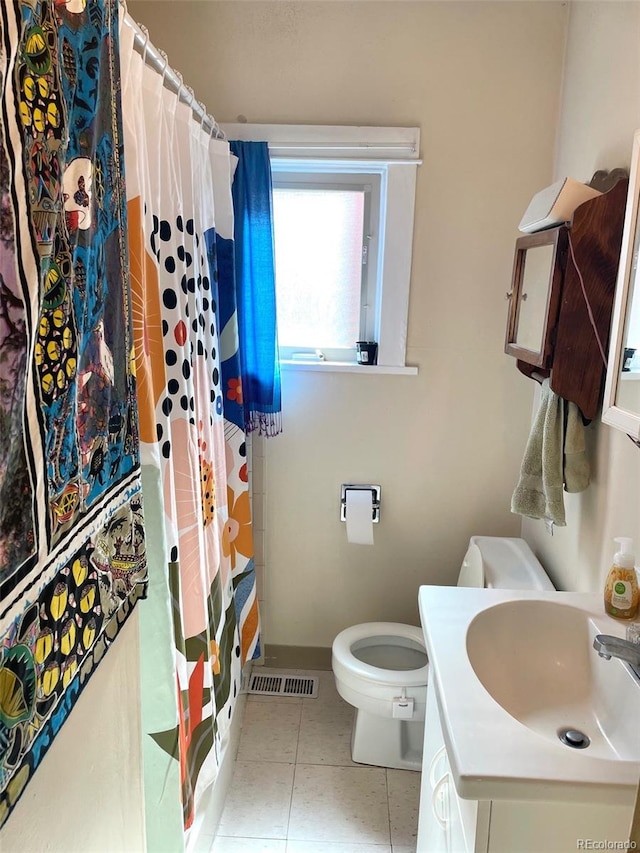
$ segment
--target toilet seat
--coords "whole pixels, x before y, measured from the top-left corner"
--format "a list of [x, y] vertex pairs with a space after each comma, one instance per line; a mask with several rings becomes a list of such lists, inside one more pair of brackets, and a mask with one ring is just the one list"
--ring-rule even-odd
[[349, 627], [337, 635], [332, 648], [334, 672], [338, 678], [348, 673], [348, 677], [394, 688], [426, 686], [428, 677], [428, 662], [418, 668], [406, 669], [392, 669], [368, 663], [358, 657], [354, 652], [372, 646], [397, 646], [426, 655], [423, 633], [420, 628], [400, 623], [384, 622], [370, 622]]

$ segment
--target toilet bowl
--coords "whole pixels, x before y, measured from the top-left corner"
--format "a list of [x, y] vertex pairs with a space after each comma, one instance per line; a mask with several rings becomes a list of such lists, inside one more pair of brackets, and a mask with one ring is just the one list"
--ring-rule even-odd
[[[370, 622], [356, 625], [345, 629], [336, 636], [332, 648], [332, 664], [337, 690], [344, 700], [356, 708], [351, 744], [353, 762], [400, 769], [421, 770], [427, 684], [429, 667], [422, 628], [391, 622]], [[475, 587], [498, 587], [508, 589], [555, 589], [544, 570], [525, 541], [517, 538], [474, 536], [470, 541], [458, 578], [458, 586]]]
[[[351, 743], [352, 758], [355, 762], [395, 768], [420, 770], [426, 702], [426, 689], [428, 673], [428, 661], [422, 629], [399, 623], [375, 622], [356, 625], [341, 632], [335, 639], [332, 649], [332, 664], [338, 692], [345, 701], [357, 708]], [[409, 715], [405, 718], [394, 717], [394, 713]], [[410, 720], [414, 725], [406, 725]]]

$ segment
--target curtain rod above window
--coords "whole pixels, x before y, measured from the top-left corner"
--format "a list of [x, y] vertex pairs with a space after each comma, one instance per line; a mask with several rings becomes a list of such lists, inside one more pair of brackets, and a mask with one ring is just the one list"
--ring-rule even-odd
[[167, 54], [156, 48], [150, 41], [147, 28], [133, 20], [126, 9], [126, 5], [121, 1], [125, 13], [123, 19], [124, 23], [134, 31], [134, 49], [141, 54], [146, 65], [154, 70], [163, 77], [163, 84], [169, 89], [177, 94], [180, 100], [189, 105], [195, 117], [201, 124], [204, 130], [217, 139], [226, 139], [225, 135], [213, 117], [207, 113], [205, 105], [196, 100], [193, 90], [184, 83], [181, 75], [169, 65]]
[[245, 121], [220, 125], [229, 139], [264, 141], [268, 143], [272, 157], [279, 157], [334, 160], [338, 158], [348, 159], [357, 158], [363, 160], [372, 159], [389, 163], [392, 159], [417, 165], [420, 151], [420, 129], [416, 127], [324, 125], [300, 125], [254, 123]]
[[412, 144], [398, 143], [377, 144], [363, 143], [346, 143], [342, 144], [324, 143], [313, 144], [295, 143], [269, 143], [270, 149], [285, 150], [315, 151], [318, 150], [328, 151], [357, 150], [390, 150], [416, 152], [416, 146]]

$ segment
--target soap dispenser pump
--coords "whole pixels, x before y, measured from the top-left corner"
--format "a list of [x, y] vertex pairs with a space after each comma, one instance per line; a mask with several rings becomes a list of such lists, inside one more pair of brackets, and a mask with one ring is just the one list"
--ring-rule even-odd
[[607, 577], [604, 593], [604, 603], [606, 612], [611, 616], [622, 619], [633, 619], [637, 614], [640, 597], [636, 572], [632, 538], [619, 537], [613, 540], [619, 544], [619, 548], [614, 555], [613, 563]]

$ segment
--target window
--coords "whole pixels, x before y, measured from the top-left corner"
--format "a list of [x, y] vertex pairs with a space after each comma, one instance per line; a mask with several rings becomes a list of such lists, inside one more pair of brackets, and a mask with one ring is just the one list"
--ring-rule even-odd
[[378, 364], [390, 372], [416, 372], [415, 368], [405, 368], [406, 337], [416, 177], [420, 131], [415, 128], [379, 128], [232, 124], [223, 127], [228, 139], [265, 140], [269, 143], [273, 176], [274, 230], [280, 354], [283, 364], [321, 364], [324, 370], [356, 363], [355, 340], [378, 341]]
[[353, 362], [356, 340], [377, 340], [376, 306], [379, 233], [380, 175], [374, 174], [319, 173], [313, 170], [319, 163], [305, 163], [298, 172], [288, 164], [273, 168], [274, 239], [275, 243], [278, 334], [281, 358], [294, 360], [318, 354], [331, 361]]

